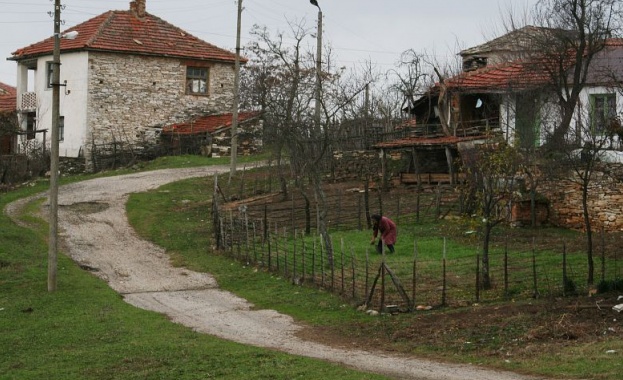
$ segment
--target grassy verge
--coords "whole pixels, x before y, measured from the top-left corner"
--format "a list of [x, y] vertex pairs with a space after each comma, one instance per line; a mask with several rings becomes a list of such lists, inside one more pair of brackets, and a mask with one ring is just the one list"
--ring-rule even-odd
[[[72, 261], [63, 255], [58, 258], [58, 292], [47, 293], [47, 246], [45, 240], [48, 228], [44, 223], [32, 224], [34, 230], [18, 227], [3, 213], [0, 218], [0, 347], [4, 347], [0, 356], [0, 379], [212, 379], [379, 379], [384, 377], [361, 373], [323, 362], [233, 343], [195, 332], [185, 327], [173, 324], [162, 315], [138, 309], [127, 304], [102, 281], [82, 270]], [[44, 182], [1, 196], [0, 208], [4, 208], [10, 201], [46, 190]], [[229, 263], [217, 259], [210, 264], [225, 268], [230, 267]]]

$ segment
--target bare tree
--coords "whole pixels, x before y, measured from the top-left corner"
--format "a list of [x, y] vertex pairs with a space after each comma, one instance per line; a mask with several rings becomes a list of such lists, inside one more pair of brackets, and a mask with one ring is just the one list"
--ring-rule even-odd
[[476, 206], [476, 214], [481, 220], [481, 239], [482, 244], [481, 269], [481, 284], [484, 289], [490, 289], [492, 285], [490, 270], [489, 254], [491, 238], [491, 234], [494, 228], [508, 218], [510, 205], [516, 195], [517, 183], [517, 175], [522, 160], [518, 151], [508, 144], [493, 139], [485, 144], [477, 146], [477, 155], [475, 163], [467, 168], [469, 180], [468, 184]]
[[[246, 50], [250, 59], [243, 74], [243, 93], [254, 94], [242, 98], [246, 107], [259, 108], [263, 111], [265, 120], [265, 138], [273, 147], [280, 164], [287, 158], [296, 186], [305, 199], [308, 211], [311, 201], [306, 193], [307, 186], [312, 190], [316, 205], [318, 231], [322, 238], [329, 262], [333, 260], [333, 250], [327, 227], [327, 206], [323, 183], [327, 157], [334, 147], [334, 142], [339, 139], [344, 119], [362, 113], [362, 103], [357, 101], [368, 83], [372, 80], [371, 74], [358, 78], [345, 76], [343, 69], [324, 65], [319, 76], [322, 81], [321, 108], [321, 126], [317, 129], [311, 105], [315, 100], [315, 55], [306, 49], [305, 38], [311, 34], [302, 22], [291, 22], [289, 32], [272, 36], [265, 27], [254, 27], [252, 34], [255, 38]], [[287, 197], [287, 183], [284, 171], [280, 175], [283, 196]], [[327, 63], [332, 61], [331, 53], [323, 54]]]
[[607, 39], [620, 33], [622, 29], [623, 3], [618, 0], [540, 0], [534, 9], [532, 20], [540, 29], [526, 29], [528, 33], [520, 37], [530, 42], [530, 49], [525, 50], [536, 74], [547, 74], [547, 90], [554, 95], [558, 107], [559, 117], [549, 137], [548, 146], [552, 151], [564, 145], [564, 140], [568, 135], [582, 90], [586, 87], [592, 69], [591, 66], [597, 56], [606, 46]]

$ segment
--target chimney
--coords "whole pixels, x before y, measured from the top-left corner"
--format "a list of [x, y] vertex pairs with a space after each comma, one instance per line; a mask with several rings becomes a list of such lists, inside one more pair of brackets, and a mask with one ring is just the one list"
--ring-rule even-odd
[[137, 17], [141, 18], [145, 16], [146, 12], [146, 0], [134, 0], [130, 2], [130, 9]]

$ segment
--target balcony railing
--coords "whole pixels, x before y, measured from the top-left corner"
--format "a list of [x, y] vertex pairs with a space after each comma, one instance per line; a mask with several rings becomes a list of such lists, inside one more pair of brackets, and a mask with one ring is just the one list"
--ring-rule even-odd
[[23, 93], [21, 97], [20, 108], [21, 111], [36, 111], [37, 105], [37, 97], [35, 92], [25, 92], [27, 93]]

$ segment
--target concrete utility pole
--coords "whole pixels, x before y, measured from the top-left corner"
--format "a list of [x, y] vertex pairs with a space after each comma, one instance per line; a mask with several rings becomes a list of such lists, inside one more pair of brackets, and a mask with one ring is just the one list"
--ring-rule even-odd
[[237, 23], [237, 29], [234, 74], [234, 95], [232, 111], [231, 142], [230, 180], [236, 174], [237, 158], [237, 152], [238, 138], [237, 134], [238, 120], [238, 111], [240, 100], [240, 50], [241, 28], [242, 4], [242, 0], [238, 0]]
[[48, 291], [52, 292], [56, 291], [57, 285], [57, 267], [58, 245], [58, 179], [59, 157], [59, 130], [60, 108], [60, 41], [61, 5], [60, 0], [55, 0], [54, 11], [54, 44], [52, 68], [52, 106], [51, 141], [50, 181], [49, 200], [49, 237], [48, 268]]
[[310, 0], [310, 3], [318, 8], [317, 25], [317, 41], [316, 64], [316, 77], [315, 100], [315, 112], [314, 117], [316, 133], [320, 134], [320, 119], [321, 111], [320, 107], [321, 105], [321, 98], [322, 86], [321, 82], [322, 44], [322, 11], [317, 1], [315, 0]]

